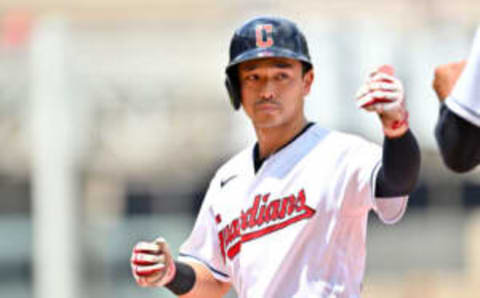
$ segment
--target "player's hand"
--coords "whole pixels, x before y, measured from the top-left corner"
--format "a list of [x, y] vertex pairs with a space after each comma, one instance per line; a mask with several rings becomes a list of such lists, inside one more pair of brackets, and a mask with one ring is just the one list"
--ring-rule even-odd
[[133, 249], [130, 261], [132, 273], [138, 285], [145, 287], [162, 287], [169, 283], [175, 275], [176, 270], [174, 261], [169, 249], [167, 242], [162, 238], [158, 238], [152, 242], [138, 242]]
[[466, 64], [465, 60], [457, 62], [453, 62], [435, 67], [434, 78], [432, 86], [437, 95], [440, 102], [443, 102], [450, 94], [454, 87], [456, 82], [460, 76]]
[[390, 138], [401, 137], [408, 129], [408, 112], [405, 107], [404, 92], [403, 86], [400, 80], [394, 76], [394, 70], [392, 66], [388, 65], [384, 65], [379, 67], [370, 73], [367, 80], [357, 93], [356, 98], [357, 106], [368, 111], [375, 111], [379, 116], [383, 126], [384, 134]]

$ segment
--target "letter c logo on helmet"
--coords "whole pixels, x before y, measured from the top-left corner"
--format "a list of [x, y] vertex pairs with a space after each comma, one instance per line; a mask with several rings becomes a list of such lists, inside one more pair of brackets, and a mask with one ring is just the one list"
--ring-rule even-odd
[[256, 28], [256, 44], [258, 48], [267, 48], [273, 46], [274, 42], [272, 37], [273, 27], [271, 24], [258, 24]]
[[278, 17], [263, 16], [250, 19], [236, 30], [230, 42], [230, 61], [226, 68], [226, 77], [225, 84], [232, 104], [235, 110], [239, 109], [241, 105], [241, 94], [237, 71], [237, 67], [240, 63], [251, 60], [269, 57], [278, 57], [295, 59], [305, 64], [310, 68], [313, 68], [306, 40], [304, 34], [297, 28], [296, 24], [287, 19]]

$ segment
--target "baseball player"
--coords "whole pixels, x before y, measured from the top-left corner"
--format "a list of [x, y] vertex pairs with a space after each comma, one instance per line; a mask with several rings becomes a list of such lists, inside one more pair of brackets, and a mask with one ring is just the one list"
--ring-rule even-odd
[[384, 66], [372, 72], [357, 95], [357, 106], [379, 114], [385, 136], [383, 148], [359, 137], [323, 128], [317, 124], [307, 121], [304, 115], [304, 99], [309, 93], [314, 77], [313, 67], [305, 38], [294, 23], [286, 19], [274, 17], [259, 17], [248, 21], [235, 32], [230, 45], [230, 61], [226, 69], [226, 86], [235, 109], [242, 107], [251, 121], [258, 141], [235, 156], [219, 169], [212, 180], [191, 234], [181, 247], [178, 260], [174, 260], [165, 240], [160, 238], [153, 242], [140, 242], [133, 249], [131, 263], [133, 275], [141, 287], [166, 287], [181, 297], [221, 297], [233, 286], [239, 297], [359, 297], [364, 270], [367, 217], [370, 210], [374, 210], [384, 223], [394, 223], [401, 218], [405, 210], [408, 196], [416, 182], [420, 164], [419, 148], [413, 135], [409, 130], [402, 86], [390, 67]]
[[435, 131], [436, 138], [444, 163], [452, 170], [459, 173], [467, 172], [477, 166], [480, 162], [480, 26], [476, 34], [468, 61], [455, 62], [440, 66], [436, 68], [433, 87], [441, 103], [440, 112]]

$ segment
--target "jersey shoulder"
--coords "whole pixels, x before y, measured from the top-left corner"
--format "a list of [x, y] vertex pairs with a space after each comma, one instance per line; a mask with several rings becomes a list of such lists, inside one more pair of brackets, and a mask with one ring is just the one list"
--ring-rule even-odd
[[348, 163], [352, 162], [355, 164], [362, 163], [362, 160], [374, 155], [376, 159], [382, 154], [381, 146], [366, 139], [361, 136], [336, 130], [332, 130], [319, 142], [314, 151], [314, 158], [322, 159], [326, 156], [331, 159], [337, 160], [341, 160]]
[[331, 132], [328, 136], [327, 141], [333, 146], [337, 146], [338, 148], [351, 149], [356, 149], [368, 147], [375, 148], [380, 148], [379, 145], [366, 139], [361, 136], [336, 130]]

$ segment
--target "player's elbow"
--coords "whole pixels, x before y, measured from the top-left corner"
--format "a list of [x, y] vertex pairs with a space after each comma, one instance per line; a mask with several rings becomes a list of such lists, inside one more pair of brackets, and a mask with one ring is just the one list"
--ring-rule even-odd
[[448, 140], [443, 136], [437, 133], [436, 135], [440, 153], [442, 159], [447, 168], [454, 172], [459, 173], [465, 173], [473, 169], [480, 162], [479, 157], [479, 153], [475, 146], [470, 146], [464, 142], [461, 138], [453, 139], [452, 138]]
[[377, 177], [376, 196], [381, 198], [394, 197], [404, 196], [408, 195], [413, 192], [417, 184], [419, 174], [420, 166], [420, 160], [418, 156], [418, 160], [411, 164], [408, 168], [404, 169], [400, 172], [396, 173], [386, 173], [384, 167], [381, 168]]
[[480, 162], [480, 128], [472, 124], [450, 111], [446, 106], [441, 106], [439, 119], [435, 128], [435, 136], [443, 162], [449, 169], [457, 173], [464, 173], [469, 171], [476, 167]]
[[451, 154], [444, 153], [443, 152], [442, 157], [444, 163], [447, 167], [448, 168], [454, 172], [459, 173], [464, 173], [468, 172], [474, 168], [479, 163], [472, 157], [460, 154]]
[[410, 195], [414, 190], [417, 184], [417, 182], [419, 174], [419, 169], [417, 169], [412, 171], [408, 176], [404, 176], [402, 180], [396, 180], [402, 182], [397, 182], [394, 193], [398, 194], [400, 196]]

